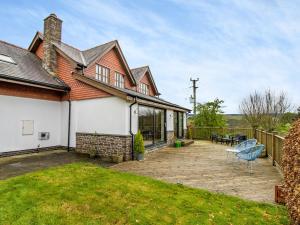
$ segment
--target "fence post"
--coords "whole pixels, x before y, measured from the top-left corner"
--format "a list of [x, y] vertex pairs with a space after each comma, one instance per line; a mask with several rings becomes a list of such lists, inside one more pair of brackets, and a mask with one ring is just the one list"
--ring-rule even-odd
[[276, 150], [275, 152], [276, 146], [275, 141], [276, 135], [275, 137], [276, 133], [277, 132], [272, 132], [272, 165], [275, 166], [276, 165], [275, 162], [275, 158], [276, 160], [275, 156], [276, 152], [275, 154]]

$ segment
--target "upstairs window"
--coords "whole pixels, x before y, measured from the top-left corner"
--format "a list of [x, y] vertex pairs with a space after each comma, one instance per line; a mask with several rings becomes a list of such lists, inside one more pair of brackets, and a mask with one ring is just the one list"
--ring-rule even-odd
[[146, 94], [144, 95], [149, 95], [149, 85], [142, 83], [140, 83], [139, 88], [141, 93]]
[[100, 65], [97, 64], [96, 67], [96, 79], [104, 83], [109, 83], [109, 69]]
[[115, 86], [120, 88], [124, 88], [124, 75], [121, 74], [117, 72], [115, 72]]
[[16, 63], [11, 57], [1, 54], [0, 55], [0, 61], [6, 62], [9, 63], [16, 64]]

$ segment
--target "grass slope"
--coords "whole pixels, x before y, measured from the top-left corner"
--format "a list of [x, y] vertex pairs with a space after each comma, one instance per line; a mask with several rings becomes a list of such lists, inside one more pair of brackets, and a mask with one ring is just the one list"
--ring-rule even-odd
[[284, 207], [242, 200], [238, 198], [185, 187], [181, 185], [168, 184], [148, 178], [101, 168], [85, 163], [75, 163], [28, 174], [6, 180], [0, 182], [0, 224], [130, 224], [274, 224], [288, 224], [287, 212]]

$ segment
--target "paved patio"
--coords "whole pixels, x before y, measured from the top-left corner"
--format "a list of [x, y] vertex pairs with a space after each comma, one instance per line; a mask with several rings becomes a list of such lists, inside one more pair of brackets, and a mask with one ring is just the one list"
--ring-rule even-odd
[[282, 179], [276, 168], [273, 167], [268, 159], [258, 159], [256, 164], [254, 164], [253, 174], [250, 176], [245, 163], [241, 163], [233, 162], [227, 159], [224, 149], [229, 147], [218, 144], [213, 144], [207, 141], [199, 141], [190, 146], [178, 149], [168, 147], [158, 151], [148, 154], [144, 161], [140, 162], [136, 161], [132, 161], [126, 162], [113, 166], [114, 170], [127, 171], [142, 175], [148, 176], [173, 183], [181, 183], [192, 187], [210, 190], [211, 191], [224, 193], [241, 197], [242, 198], [258, 201], [274, 203], [274, 185], [280, 183]]

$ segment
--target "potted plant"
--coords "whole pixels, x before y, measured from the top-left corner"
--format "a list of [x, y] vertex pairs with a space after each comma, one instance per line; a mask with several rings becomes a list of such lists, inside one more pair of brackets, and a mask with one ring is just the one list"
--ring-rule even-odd
[[174, 144], [176, 148], [182, 147], [181, 146], [181, 141], [180, 140], [176, 140]]
[[144, 154], [145, 150], [144, 145], [143, 137], [139, 129], [136, 135], [135, 134], [134, 145], [134, 152], [137, 160], [140, 161], [144, 159]]

